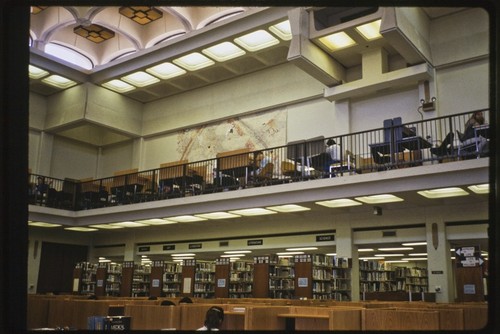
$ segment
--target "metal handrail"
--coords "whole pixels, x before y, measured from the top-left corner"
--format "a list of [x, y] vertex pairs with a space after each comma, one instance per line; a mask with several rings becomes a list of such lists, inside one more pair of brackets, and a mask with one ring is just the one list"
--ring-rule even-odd
[[[462, 131], [471, 114], [477, 111], [484, 111], [488, 123], [488, 108], [459, 114], [406, 123], [402, 123], [400, 119], [384, 120], [385, 127], [327, 138], [299, 141], [281, 146], [240, 153], [199, 161], [174, 163], [164, 167], [116, 176], [84, 181], [68, 179], [60, 179], [29, 173], [28, 182], [29, 204], [40, 205], [69, 210], [81, 210], [198, 195], [217, 192], [235, 190], [322, 178], [342, 177], [346, 175], [361, 174], [399, 168], [488, 156], [487, 148], [478, 152], [478, 144], [473, 142], [467, 147], [458, 139], [457, 131]], [[332, 138], [339, 147], [334, 161], [331, 155], [326, 153], [326, 143]], [[41, 178], [45, 186], [37, 186]], [[265, 163], [258, 163], [262, 157]]]

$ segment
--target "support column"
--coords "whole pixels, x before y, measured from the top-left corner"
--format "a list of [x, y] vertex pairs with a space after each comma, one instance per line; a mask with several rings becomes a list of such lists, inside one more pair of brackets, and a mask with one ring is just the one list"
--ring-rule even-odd
[[129, 237], [124, 240], [125, 242], [124, 257], [124, 261], [134, 261], [135, 259], [136, 252], [135, 239], [134, 237]]
[[54, 139], [53, 135], [44, 132], [41, 133], [39, 148], [38, 151], [37, 164], [34, 173], [47, 176], [51, 175], [50, 170], [51, 172], [51, 160], [53, 148], [53, 143]]
[[443, 221], [439, 222], [430, 222], [426, 223], [427, 252], [429, 292], [436, 292], [436, 302], [441, 303], [448, 303], [453, 302], [455, 293], [454, 290], [452, 267], [449, 242], [447, 241], [445, 225]]
[[359, 301], [359, 266], [358, 253], [353, 244], [352, 229], [349, 224], [342, 224], [336, 228], [336, 245], [337, 253], [336, 251], [338, 257], [346, 257], [352, 259], [351, 278], [351, 301]]

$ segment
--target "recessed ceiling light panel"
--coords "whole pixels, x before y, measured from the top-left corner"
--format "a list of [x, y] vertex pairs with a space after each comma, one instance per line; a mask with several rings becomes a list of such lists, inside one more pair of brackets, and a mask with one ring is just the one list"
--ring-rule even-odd
[[358, 32], [359, 33], [368, 41], [377, 39], [383, 37], [380, 33], [380, 31], [381, 19], [361, 25], [355, 28]]
[[151, 85], [160, 81], [159, 79], [143, 71], [139, 71], [134, 73], [133, 73], [123, 77], [121, 79], [137, 87], [144, 87], [150, 85]]
[[204, 55], [198, 52], [194, 52], [192, 53], [173, 60], [173, 63], [181, 67], [190, 71], [195, 71], [215, 64], [215, 62]]
[[234, 44], [230, 42], [224, 42], [207, 48], [202, 51], [204, 54], [220, 62], [226, 61], [235, 58], [239, 57], [245, 54], [246, 52]]
[[332, 200], [322, 201], [316, 202], [316, 204], [331, 208], [336, 208], [354, 206], [362, 205], [362, 203], [349, 199], [336, 199]]
[[119, 93], [123, 93], [136, 89], [136, 87], [125, 82], [117, 79], [115, 79], [108, 82], [102, 84], [102, 86], [111, 90], [115, 91]]
[[271, 34], [264, 30], [259, 30], [254, 32], [253, 32], [237, 38], [234, 40], [237, 44], [241, 46], [247, 50], [253, 52], [279, 44], [279, 40], [272, 36]]
[[461, 188], [457, 187], [450, 187], [448, 188], [443, 188], [429, 190], [419, 191], [418, 190], [418, 194], [427, 198], [432, 199], [463, 196], [469, 195], [469, 193]]
[[276, 214], [277, 212], [262, 208], [248, 208], [250, 209], [245, 209], [230, 211], [230, 213], [231, 213], [244, 216], [256, 216], [261, 215]]
[[169, 62], [165, 62], [149, 68], [145, 71], [161, 79], [165, 80], [179, 76], [184, 74], [188, 72], [187, 71]]
[[356, 43], [347, 33], [343, 32], [340, 32], [329, 35], [319, 38], [319, 41], [324, 45], [331, 51], [337, 51], [357, 44]]
[[43, 79], [42, 78], [42, 82], [56, 87], [65, 89], [73, 86], [77, 84], [77, 83], [71, 80], [66, 78], [59, 75], [52, 75]]
[[267, 209], [280, 212], [293, 212], [308, 211], [312, 209], [306, 207], [294, 204], [286, 204], [288, 205], [284, 205], [267, 207], [265, 208]]
[[276, 24], [269, 27], [269, 30], [285, 41], [291, 40], [292, 38], [290, 22], [287, 20]]
[[378, 195], [367, 196], [359, 197], [354, 198], [358, 201], [368, 204], [378, 204], [385, 203], [398, 202], [403, 201], [403, 199], [398, 197], [391, 194], [382, 194]]

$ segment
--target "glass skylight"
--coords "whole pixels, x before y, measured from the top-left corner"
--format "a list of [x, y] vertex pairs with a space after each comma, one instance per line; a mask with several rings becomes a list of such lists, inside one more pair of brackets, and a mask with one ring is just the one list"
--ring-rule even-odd
[[281, 22], [270, 27], [268, 29], [279, 37], [284, 40], [291, 40], [292, 36], [290, 23], [287, 19], [286, 21]]
[[178, 76], [185, 74], [187, 71], [169, 62], [165, 62], [147, 69], [145, 71], [156, 76], [164, 80], [165, 80]]
[[318, 40], [322, 43], [331, 51], [336, 51], [356, 44], [356, 43], [349, 35], [344, 32], [340, 32], [322, 37]]
[[77, 84], [77, 83], [71, 80], [66, 78], [59, 75], [52, 75], [41, 80], [43, 82], [56, 87], [65, 89], [73, 86]]
[[102, 86], [111, 90], [115, 91], [119, 93], [122, 93], [130, 91], [136, 89], [136, 87], [125, 82], [117, 79], [115, 79], [108, 82], [102, 84]]
[[237, 44], [241, 46], [247, 50], [253, 52], [275, 45], [279, 43], [279, 40], [272, 36], [271, 34], [264, 30], [260, 30], [253, 32], [237, 38], [234, 40]]
[[32, 65], [29, 65], [29, 77], [33, 79], [39, 79], [49, 75], [49, 72]]
[[53, 43], [47, 43], [44, 50], [46, 53], [63, 60], [88, 70], [93, 69], [94, 65], [90, 59], [86, 56], [79, 52], [66, 46], [61, 45]]
[[383, 37], [380, 33], [380, 29], [381, 21], [380, 19], [375, 21], [361, 25], [355, 28], [366, 40], [372, 40]]
[[173, 60], [175, 64], [184, 68], [190, 71], [195, 71], [215, 64], [215, 62], [202, 54], [198, 52], [195, 52]]
[[234, 44], [230, 42], [225, 42], [218, 44], [202, 50], [204, 54], [220, 62], [226, 61], [244, 55], [246, 52]]
[[134, 73], [133, 73], [123, 77], [121, 79], [137, 87], [142, 87], [146, 86], [151, 85], [160, 81], [159, 79], [143, 71], [139, 71]]

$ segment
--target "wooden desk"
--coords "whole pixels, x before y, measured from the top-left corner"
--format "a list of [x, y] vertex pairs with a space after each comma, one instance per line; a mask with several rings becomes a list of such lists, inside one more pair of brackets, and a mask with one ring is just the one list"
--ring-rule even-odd
[[329, 330], [329, 321], [330, 317], [329, 315], [309, 314], [287, 314], [278, 314], [278, 318], [285, 318], [285, 331], [306, 330], [325, 330], [325, 331]]

